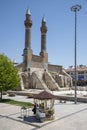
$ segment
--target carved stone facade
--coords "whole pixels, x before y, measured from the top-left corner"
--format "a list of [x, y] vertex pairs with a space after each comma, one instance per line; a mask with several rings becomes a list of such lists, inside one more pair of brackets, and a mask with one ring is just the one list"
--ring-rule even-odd
[[32, 24], [31, 15], [29, 10], [27, 10], [26, 14], [26, 18], [24, 22], [25, 28], [25, 47], [23, 51], [23, 63], [20, 64], [16, 66], [19, 70], [19, 73], [21, 77], [21, 85], [20, 89], [22, 90], [27, 89], [35, 89], [52, 90], [60, 90], [62, 88], [70, 88], [72, 85], [72, 80], [70, 76], [63, 70], [62, 66], [56, 65], [48, 64], [48, 54], [46, 50], [46, 37], [47, 29], [46, 22], [43, 16], [41, 27], [40, 29], [41, 33], [41, 50], [40, 55], [34, 55], [31, 46], [31, 30]]

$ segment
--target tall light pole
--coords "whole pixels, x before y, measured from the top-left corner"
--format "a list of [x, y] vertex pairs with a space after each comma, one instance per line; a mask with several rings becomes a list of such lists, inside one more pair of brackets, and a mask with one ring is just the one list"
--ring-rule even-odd
[[74, 57], [75, 61], [74, 60], [75, 64], [74, 63], [75, 71], [75, 104], [77, 104], [77, 11], [80, 11], [81, 7], [81, 5], [75, 5], [71, 7], [71, 11], [75, 12], [75, 43], [74, 50], [75, 48], [74, 52], [75, 51]]

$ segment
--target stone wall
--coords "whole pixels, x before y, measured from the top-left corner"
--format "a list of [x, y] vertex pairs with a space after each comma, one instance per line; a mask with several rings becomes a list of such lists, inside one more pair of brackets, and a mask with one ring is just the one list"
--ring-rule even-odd
[[36, 55], [32, 55], [32, 61], [37, 62], [42, 62], [42, 58], [41, 57]]
[[35, 72], [33, 72], [31, 76], [31, 80], [32, 88], [37, 89], [43, 89], [43, 87], [42, 83], [41, 83], [39, 78]]
[[47, 86], [50, 90], [59, 90], [59, 86], [54, 79], [50, 73], [45, 71], [43, 75], [43, 79]]
[[43, 64], [39, 62], [32, 61], [32, 67], [35, 68], [43, 68]]
[[[38, 59], [38, 56], [33, 57], [35, 58], [35, 60], [31, 61], [31, 67], [35, 68], [39, 68], [40, 69], [41, 68], [46, 69], [44, 68], [48, 68], [48, 71], [57, 72], [55, 73], [62, 74], [62, 69], [63, 71], [62, 66], [55, 65], [47, 64], [40, 62], [36, 61], [36, 58], [39, 60], [41, 59], [39, 59], [40, 57]], [[22, 71], [23, 65], [23, 63], [20, 64], [15, 67], [17, 68], [21, 71]]]
[[62, 74], [62, 66], [54, 65], [48, 64], [48, 71], [57, 72], [55, 73]]

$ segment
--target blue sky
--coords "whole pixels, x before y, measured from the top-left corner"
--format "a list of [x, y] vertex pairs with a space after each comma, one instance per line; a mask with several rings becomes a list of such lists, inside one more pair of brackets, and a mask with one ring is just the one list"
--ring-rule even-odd
[[73, 5], [78, 4], [82, 5], [82, 9], [78, 12], [77, 17], [77, 62], [78, 66], [80, 64], [87, 65], [87, 54], [86, 56], [87, 50], [87, 0], [0, 0], [0, 53], [3, 53], [8, 56], [11, 60], [15, 60], [19, 63], [22, 62], [23, 58], [21, 55], [22, 55], [24, 47], [25, 39], [25, 29], [24, 25], [25, 15], [27, 8], [30, 9], [31, 13], [31, 17], [33, 22], [32, 29], [32, 42], [31, 46], [33, 51], [33, 54], [39, 55], [39, 54], [41, 47], [41, 36], [40, 29], [42, 17], [45, 16], [45, 17], [47, 24], [48, 29], [47, 36], [47, 50], [49, 57], [49, 62], [52, 64], [61, 65], [65, 68], [66, 68], [71, 65], [74, 65], [74, 12], [71, 12], [70, 7]]

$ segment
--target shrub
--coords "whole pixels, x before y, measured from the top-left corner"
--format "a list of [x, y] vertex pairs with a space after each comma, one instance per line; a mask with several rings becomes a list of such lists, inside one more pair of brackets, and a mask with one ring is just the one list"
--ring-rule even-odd
[[13, 97], [14, 96], [17, 94], [14, 92], [8, 92], [9, 96]]
[[5, 91], [3, 91], [2, 94], [5, 95], [8, 93]]

